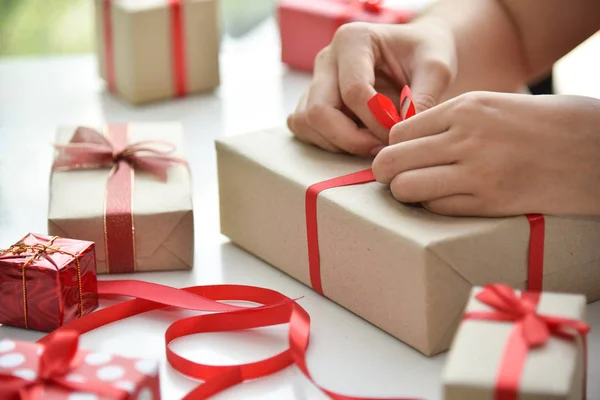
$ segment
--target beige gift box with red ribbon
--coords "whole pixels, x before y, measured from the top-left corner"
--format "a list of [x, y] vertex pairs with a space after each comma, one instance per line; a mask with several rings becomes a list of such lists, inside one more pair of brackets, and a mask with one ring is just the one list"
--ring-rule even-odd
[[218, 15], [218, 0], [95, 0], [95, 32], [100, 76], [106, 81], [108, 90], [119, 95], [133, 104], [155, 101], [210, 90], [219, 85], [219, 63], [220, 29]]
[[[174, 151], [168, 155], [183, 161], [173, 163], [165, 169], [165, 182], [137, 167], [126, 171], [124, 185], [109, 188], [109, 184], [119, 169], [113, 164], [83, 168], [76, 165], [65, 170], [60, 168], [52, 170], [50, 185], [50, 197], [48, 217], [48, 229], [51, 235], [96, 242], [97, 273], [116, 273], [146, 271], [191, 269], [193, 265], [194, 243], [193, 215], [190, 172], [185, 162], [182, 128], [179, 123], [152, 123], [131, 123], [124, 125], [113, 125], [96, 130], [111, 139], [111, 131], [125, 134], [124, 143], [138, 147], [151, 147], [162, 144], [172, 145]], [[78, 128], [65, 126], [58, 129], [55, 144], [68, 145]], [[137, 158], [133, 164], [142, 162]], [[130, 203], [127, 207], [120, 203]], [[57, 150], [55, 165], [59, 154]], [[127, 247], [128, 240], [133, 242]]]
[[[427, 355], [437, 354], [447, 349], [458, 325], [472, 286], [496, 282], [506, 283], [517, 288], [524, 288], [527, 282], [530, 226], [525, 216], [506, 218], [455, 218], [437, 215], [420, 208], [403, 205], [393, 199], [387, 186], [374, 182], [359, 185], [333, 188], [320, 193], [317, 199], [318, 243], [320, 254], [320, 273], [324, 295]], [[316, 183], [369, 168], [372, 161], [346, 155], [332, 154], [295, 140], [287, 130], [275, 129], [217, 141], [221, 220], [221, 230], [231, 241], [307, 285], [311, 285], [307, 243], [305, 200], [307, 188]], [[600, 298], [600, 218], [545, 216], [544, 290], [585, 293], [590, 302]]]
[[[523, 400], [551, 399], [556, 400], [581, 400], [584, 387], [586, 349], [584, 345], [585, 335], [581, 335], [568, 324], [555, 322], [566, 318], [576, 326], [585, 327], [585, 296], [543, 292], [534, 308], [536, 314], [548, 319], [550, 326], [554, 323], [557, 328], [542, 345], [530, 348], [523, 345], [526, 336], [534, 336], [522, 325], [528, 316], [526, 312], [521, 321], [517, 314], [515, 320], [511, 320], [512, 315], [478, 300], [476, 296], [491, 289], [474, 288], [464, 314], [473, 317], [462, 322], [453, 341], [452, 348], [448, 355], [443, 374], [444, 400], [488, 400], [512, 398]], [[497, 314], [498, 318], [507, 317], [507, 321], [476, 318], [478, 313], [484, 315]], [[528, 329], [541, 327], [529, 324]], [[516, 291], [515, 296], [522, 295]]]

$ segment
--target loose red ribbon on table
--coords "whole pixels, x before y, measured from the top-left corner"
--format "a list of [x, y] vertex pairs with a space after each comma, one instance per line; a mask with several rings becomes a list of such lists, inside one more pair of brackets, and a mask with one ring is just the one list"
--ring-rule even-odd
[[[512, 288], [502, 284], [486, 285], [484, 290], [475, 296], [478, 300], [493, 309], [489, 312], [470, 312], [464, 315], [464, 320], [482, 320], [504, 322], [514, 322], [514, 327], [511, 332], [501, 360], [495, 387], [495, 400], [517, 400], [519, 395], [519, 384], [528, 354], [531, 350], [545, 345], [551, 336], [568, 340], [575, 340], [578, 335], [582, 341], [584, 355], [587, 359], [587, 342], [586, 338], [590, 328], [585, 322], [560, 317], [538, 314], [536, 310], [539, 297], [536, 292], [533, 297], [524, 292], [519, 298]], [[586, 391], [584, 383], [583, 394], [584, 400]], [[586, 376], [587, 366], [584, 370], [584, 376]]]
[[104, 219], [105, 247], [107, 268], [110, 273], [121, 273], [134, 272], [136, 263], [135, 252], [135, 234], [133, 216], [133, 188], [134, 170], [150, 174], [163, 182], [167, 180], [168, 169], [175, 164], [187, 165], [187, 161], [169, 155], [174, 149], [172, 144], [159, 141], [145, 141], [128, 144], [128, 124], [114, 124], [108, 126], [107, 137], [90, 128], [78, 127], [68, 145], [54, 145], [58, 152], [52, 169], [57, 170], [112, 168], [106, 187]]
[[[173, 85], [177, 97], [184, 97], [187, 93], [187, 73], [186, 50], [185, 36], [184, 15], [182, 0], [166, 0], [170, 8], [171, 46], [172, 57]], [[103, 29], [105, 62], [106, 78], [109, 91], [115, 93], [117, 89], [115, 67], [113, 28], [112, 19], [112, 4], [114, 0], [103, 0]]]
[[[205, 399], [237, 384], [270, 375], [295, 363], [307, 378], [328, 396], [336, 400], [385, 400], [383, 399], [346, 396], [329, 391], [316, 384], [310, 373], [306, 363], [306, 352], [308, 347], [310, 331], [310, 318], [307, 312], [293, 300], [278, 292], [264, 288], [241, 285], [222, 285], [200, 286], [178, 289], [152, 283], [135, 281], [101, 281], [97, 283], [100, 296], [113, 295], [134, 296], [138, 298], [105, 308], [71, 322], [38, 341], [43, 344], [57, 343], [57, 335], [61, 335], [65, 332], [74, 332], [79, 335], [108, 324], [142, 313], [171, 306], [200, 311], [226, 311], [217, 313], [190, 317], [177, 321], [170, 325], [165, 334], [166, 352], [167, 360], [174, 369], [188, 377], [204, 380], [202, 384], [185, 396], [185, 400], [198, 400]], [[193, 362], [175, 353], [169, 346], [172, 341], [187, 335], [210, 332], [217, 332], [247, 329], [277, 325], [289, 322], [289, 348], [281, 353], [258, 362], [227, 366], [214, 366]], [[225, 300], [246, 301], [262, 305], [257, 307], [239, 307], [220, 303]], [[412, 400], [405, 398], [393, 398], [389, 400]]]
[[[309, 272], [312, 288], [320, 294], [324, 295], [321, 277], [318, 231], [317, 200], [319, 193], [325, 190], [338, 187], [362, 184], [376, 181], [371, 168], [313, 184], [307, 188], [305, 196], [305, 207]], [[526, 216], [530, 225], [528, 278], [527, 286], [529, 292], [538, 292], [542, 290], [543, 272], [544, 238], [545, 223], [543, 215], [531, 214]], [[414, 116], [416, 112], [412, 98], [412, 94], [408, 86], [404, 86], [400, 96], [400, 105], [401, 109], [408, 100], [406, 115], [402, 117], [398, 112], [392, 100], [381, 94], [374, 95], [368, 102], [368, 106], [372, 114], [381, 125], [390, 131], [396, 123]]]

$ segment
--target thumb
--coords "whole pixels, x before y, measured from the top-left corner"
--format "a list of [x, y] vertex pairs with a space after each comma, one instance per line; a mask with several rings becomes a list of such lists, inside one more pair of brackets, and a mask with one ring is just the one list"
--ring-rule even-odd
[[453, 76], [451, 68], [445, 63], [439, 60], [431, 60], [418, 64], [414, 72], [411, 87], [413, 97], [413, 101], [417, 113], [424, 111], [438, 104], [451, 83]]

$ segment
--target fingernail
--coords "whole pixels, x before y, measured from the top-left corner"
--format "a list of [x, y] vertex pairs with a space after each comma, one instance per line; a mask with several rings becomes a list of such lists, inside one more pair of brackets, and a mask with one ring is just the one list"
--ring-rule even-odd
[[371, 157], [372, 156], [376, 156], [385, 146], [382, 145], [374, 147], [370, 152]]

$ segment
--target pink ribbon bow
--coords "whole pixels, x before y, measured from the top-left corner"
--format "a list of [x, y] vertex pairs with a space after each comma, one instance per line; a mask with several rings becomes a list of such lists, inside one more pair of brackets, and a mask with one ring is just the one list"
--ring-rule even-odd
[[[58, 152], [53, 168], [57, 170], [87, 169], [110, 168], [122, 161], [128, 164], [137, 171], [151, 174], [163, 182], [167, 180], [167, 171], [172, 164], [179, 163], [187, 166], [187, 162], [180, 158], [168, 156], [175, 148], [172, 144], [162, 141], [142, 141], [130, 144], [122, 148], [117, 147], [107, 138], [96, 130], [84, 127], [78, 127], [68, 145], [54, 145]], [[167, 149], [159, 149], [160, 145]]]
[[[590, 329], [589, 325], [581, 321], [565, 318], [539, 314], [536, 311], [539, 295], [525, 292], [519, 298], [511, 287], [500, 284], [485, 285], [484, 290], [475, 297], [476, 299], [492, 308], [490, 312], [470, 312], [465, 314], [464, 319], [496, 321], [501, 322], [514, 322], [515, 326], [511, 333], [504, 351], [496, 380], [495, 391], [495, 400], [517, 400], [519, 390], [519, 383], [528, 353], [532, 349], [545, 345], [552, 336], [568, 340], [574, 340], [578, 336], [582, 338], [584, 357], [587, 357], [586, 336]], [[585, 399], [585, 381], [583, 391]]]
[[65, 379], [66, 375], [75, 368], [78, 363], [77, 357], [78, 347], [78, 334], [74, 331], [61, 331], [56, 332], [44, 345], [44, 350], [39, 359], [37, 377], [32, 381], [0, 373], [0, 399], [7, 399], [34, 400], [41, 399], [46, 386], [56, 386], [73, 391], [91, 392], [100, 396], [106, 396], [112, 398], [120, 398], [126, 391], [100, 382], [76, 382]]

